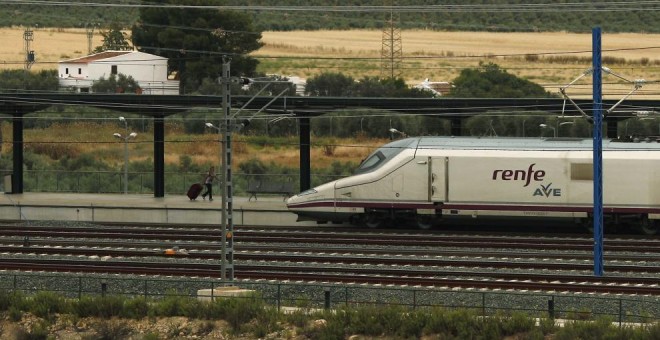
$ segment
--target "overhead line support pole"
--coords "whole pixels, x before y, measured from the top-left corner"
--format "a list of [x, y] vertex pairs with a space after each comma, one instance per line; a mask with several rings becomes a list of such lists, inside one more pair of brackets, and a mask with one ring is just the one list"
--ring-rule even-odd
[[599, 26], [592, 30], [593, 94], [593, 196], [593, 219], [594, 241], [594, 275], [599, 277], [603, 275], [603, 180], [602, 153], [602, 123], [603, 119], [602, 110], [602, 70], [601, 47], [601, 30]]
[[222, 207], [221, 216], [221, 278], [223, 281], [233, 281], [234, 277], [233, 266], [233, 203], [232, 172], [231, 168], [232, 156], [232, 151], [231, 142], [232, 136], [231, 111], [231, 101], [230, 88], [231, 84], [230, 73], [230, 59], [223, 57], [222, 72], [222, 97], [223, 95], [222, 107], [221, 138], [221, 154], [222, 172], [221, 177], [222, 199], [221, 203]]

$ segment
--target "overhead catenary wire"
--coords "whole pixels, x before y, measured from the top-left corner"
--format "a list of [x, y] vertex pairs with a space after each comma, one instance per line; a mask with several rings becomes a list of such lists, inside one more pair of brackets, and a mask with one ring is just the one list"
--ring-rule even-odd
[[245, 5], [196, 5], [157, 3], [143, 2], [137, 3], [87, 2], [32, 0], [0, 0], [0, 4], [24, 5], [62, 6], [133, 8], [162, 8], [185, 9], [207, 9], [253, 11], [308, 12], [367, 12], [384, 13], [395, 11], [403, 13], [414, 12], [449, 12], [453, 13], [468, 12], [486, 12], [490, 13], [499, 12], [573, 12], [577, 11], [592, 12], [614, 11], [619, 12], [660, 10], [660, 1], [617, 1], [592, 3], [588, 2], [570, 2], [560, 3], [552, 1], [535, 3], [501, 4], [466, 4], [406, 5], [384, 6], [365, 5], [359, 6], [354, 5], [316, 6], [310, 5], [306, 6], [296, 5], [259, 5], [255, 4]]

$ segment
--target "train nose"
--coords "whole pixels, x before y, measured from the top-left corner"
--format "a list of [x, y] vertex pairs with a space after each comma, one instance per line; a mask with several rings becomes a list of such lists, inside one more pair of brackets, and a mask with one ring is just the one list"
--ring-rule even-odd
[[316, 194], [318, 190], [314, 189], [309, 189], [307, 190], [302, 192], [298, 194], [292, 196], [287, 199], [286, 202], [287, 207], [291, 207], [293, 205], [304, 202], [307, 200], [304, 198], [310, 196], [308, 195]]

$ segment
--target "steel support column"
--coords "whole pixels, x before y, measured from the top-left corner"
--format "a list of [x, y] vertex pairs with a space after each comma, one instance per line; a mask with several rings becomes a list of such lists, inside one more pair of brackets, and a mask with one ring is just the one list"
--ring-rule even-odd
[[23, 116], [14, 116], [12, 120], [13, 140], [13, 165], [11, 181], [12, 183], [12, 189], [11, 193], [16, 194], [22, 194], [23, 190], [24, 176], [23, 172], [24, 154], [24, 138], [23, 133], [24, 129]]
[[606, 123], [606, 134], [607, 138], [612, 139], [616, 139], [618, 136], [618, 120], [608, 120]]
[[164, 119], [162, 115], [154, 116], [153, 124], [154, 122], [154, 197], [164, 197], [165, 193], [165, 178], [164, 173], [165, 169], [164, 162]]
[[451, 130], [450, 132], [452, 136], [461, 136], [462, 126], [462, 118], [451, 118], [450, 121], [451, 126]]
[[299, 131], [300, 157], [300, 190], [301, 192], [311, 188], [311, 155], [310, 157], [311, 149], [310, 124], [310, 118], [306, 117], [301, 117], [299, 120]]

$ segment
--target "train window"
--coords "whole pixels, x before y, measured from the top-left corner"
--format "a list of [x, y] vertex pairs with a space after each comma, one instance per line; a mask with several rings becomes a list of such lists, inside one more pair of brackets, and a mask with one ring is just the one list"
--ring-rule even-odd
[[386, 161], [392, 158], [407, 148], [414, 147], [413, 144], [417, 142], [417, 139], [403, 139], [386, 145], [378, 149], [362, 162], [355, 172], [357, 174], [367, 173], [376, 169], [387, 162]]
[[571, 163], [571, 180], [589, 180], [589, 181], [593, 180], [593, 165], [590, 163]]

